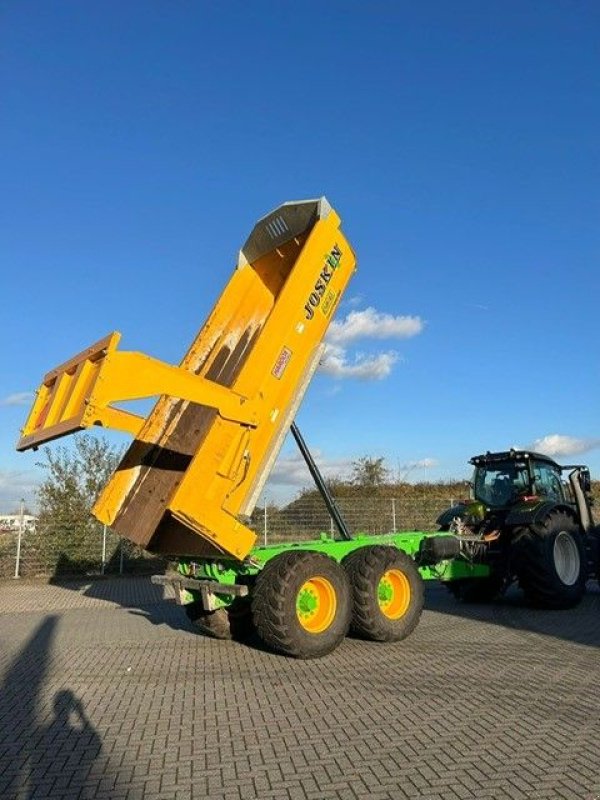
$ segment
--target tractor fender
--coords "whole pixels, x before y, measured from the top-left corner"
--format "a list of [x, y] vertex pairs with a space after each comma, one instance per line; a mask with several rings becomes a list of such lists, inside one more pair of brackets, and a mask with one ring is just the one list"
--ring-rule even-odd
[[566, 504], [558, 503], [548, 500], [543, 500], [534, 504], [521, 504], [510, 511], [505, 520], [505, 525], [510, 527], [533, 526], [543, 523], [546, 518], [552, 513], [557, 512], [565, 513], [575, 519], [573, 508]]

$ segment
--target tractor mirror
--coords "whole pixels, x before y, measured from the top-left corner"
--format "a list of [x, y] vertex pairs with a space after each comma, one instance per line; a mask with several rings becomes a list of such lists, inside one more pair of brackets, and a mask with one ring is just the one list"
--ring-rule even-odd
[[591, 485], [590, 474], [588, 470], [584, 470], [579, 473], [579, 482], [581, 487], [584, 492], [589, 493], [591, 490]]

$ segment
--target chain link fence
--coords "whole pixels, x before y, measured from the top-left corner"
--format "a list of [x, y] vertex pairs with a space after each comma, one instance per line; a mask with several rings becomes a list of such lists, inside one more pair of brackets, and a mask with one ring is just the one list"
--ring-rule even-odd
[[0, 531], [0, 578], [31, 578], [46, 577], [144, 573], [163, 570], [166, 562], [149, 554], [98, 523], [87, 524], [82, 530], [70, 530], [53, 520], [51, 525], [37, 524], [34, 529]]
[[[22, 577], [27, 578], [78, 575], [121, 574], [160, 572], [167, 566], [165, 560], [152, 555], [91, 519], [82, 529], [73, 530], [64, 519], [53, 519], [34, 527], [0, 532], [0, 578]], [[336, 497], [337, 504], [351, 533], [371, 534], [410, 530], [436, 530], [436, 517], [458, 499], [457, 484], [449, 485], [432, 485], [410, 497], [379, 496], [370, 494]], [[334, 524], [321, 498], [313, 492], [308, 492], [282, 508], [264, 502], [263, 506], [255, 508], [249, 525], [257, 533], [257, 544], [271, 544], [315, 538], [324, 533], [333, 537], [337, 535]], [[600, 501], [600, 483], [595, 482], [593, 489], [598, 509]]]
[[[164, 569], [166, 561], [153, 556], [93, 520], [80, 529], [73, 530], [67, 522], [58, 518], [31, 526], [0, 532], [0, 578], [22, 577], [27, 578], [80, 575], [147, 573]], [[372, 534], [400, 530], [435, 529], [435, 518], [452, 499], [437, 497], [428, 501], [410, 502], [390, 497], [357, 498], [338, 498], [337, 503], [351, 532]], [[309, 494], [281, 509], [267, 504], [255, 510], [249, 526], [257, 533], [257, 544], [266, 544], [314, 538], [323, 533], [335, 536], [336, 532], [333, 522], [321, 500]]]
[[[454, 498], [449, 495], [411, 500], [389, 497], [345, 497], [336, 499], [336, 503], [351, 533], [375, 534], [409, 530], [435, 530], [437, 518], [442, 511], [454, 502]], [[309, 495], [281, 509], [267, 505], [254, 512], [252, 526], [259, 536], [261, 544], [310, 539], [321, 533], [328, 533], [333, 536], [337, 533], [333, 520], [324, 505]]]

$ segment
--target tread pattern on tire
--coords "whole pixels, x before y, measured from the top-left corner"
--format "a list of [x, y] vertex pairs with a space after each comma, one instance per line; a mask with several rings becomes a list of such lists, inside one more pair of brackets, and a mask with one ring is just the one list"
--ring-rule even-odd
[[183, 607], [189, 620], [197, 631], [212, 638], [223, 640], [227, 640], [232, 638], [228, 615], [225, 608], [220, 608], [214, 611], [210, 612], [205, 611], [200, 601], [196, 601]]
[[[524, 528], [517, 535], [514, 542], [513, 562], [520, 586], [529, 602], [536, 606], [554, 609], [570, 608], [578, 604], [585, 591], [586, 573], [584, 544], [580, 530], [573, 518], [563, 512], [556, 512], [549, 515], [543, 524], [534, 528]], [[572, 535], [579, 550], [581, 569], [579, 578], [572, 586], [563, 583], [556, 572], [553, 553], [554, 540], [562, 530]]]
[[245, 641], [252, 636], [254, 629], [249, 605], [245, 598], [241, 599], [237, 598], [230, 606], [217, 609], [211, 612], [206, 611], [199, 600], [184, 606], [188, 618], [197, 631], [212, 638], [223, 640]]
[[[317, 658], [332, 652], [346, 636], [350, 624], [351, 610], [351, 600], [349, 583], [343, 568], [334, 560], [323, 553], [307, 550], [296, 550], [282, 553], [269, 561], [257, 577], [252, 598], [252, 613], [257, 632], [263, 641], [275, 651], [298, 658]], [[299, 589], [306, 581], [315, 576], [324, 577], [331, 582], [336, 593], [337, 607], [334, 619], [326, 630], [317, 634], [306, 631], [301, 625], [296, 612], [296, 600]]]
[[[384, 642], [399, 641], [407, 637], [417, 626], [422, 612], [424, 597], [423, 581], [412, 558], [396, 547], [383, 545], [374, 545], [359, 548], [344, 558], [343, 565], [348, 574], [352, 591], [353, 607], [351, 628], [355, 634], [370, 640]], [[399, 569], [408, 579], [411, 593], [410, 604], [406, 612], [401, 618], [394, 620], [385, 616], [379, 607], [377, 593], [380, 580], [383, 574], [391, 568]]]

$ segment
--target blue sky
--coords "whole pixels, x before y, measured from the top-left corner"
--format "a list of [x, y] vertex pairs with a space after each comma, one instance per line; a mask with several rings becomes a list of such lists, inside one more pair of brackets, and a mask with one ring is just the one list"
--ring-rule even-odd
[[[122, 345], [177, 363], [230, 275], [238, 250], [256, 220], [284, 201], [326, 195], [341, 215], [345, 232], [357, 252], [359, 268], [338, 315], [337, 343], [331, 342], [329, 371], [316, 376], [297, 420], [328, 471], [341, 473], [359, 455], [385, 456], [392, 470], [413, 480], [467, 476], [467, 459], [478, 451], [539, 442], [562, 461], [583, 460], [600, 476], [598, 335], [600, 135], [600, 6], [581, 2], [200, 2], [4, 2], [0, 11], [1, 62], [0, 155], [2, 166], [0, 275], [2, 280], [4, 341], [0, 354], [0, 510], [9, 511], [38, 481], [35, 454], [16, 454], [13, 448], [33, 391], [46, 371], [113, 329], [123, 332]], [[302, 482], [290, 443], [270, 485], [274, 497], [287, 496]]]

